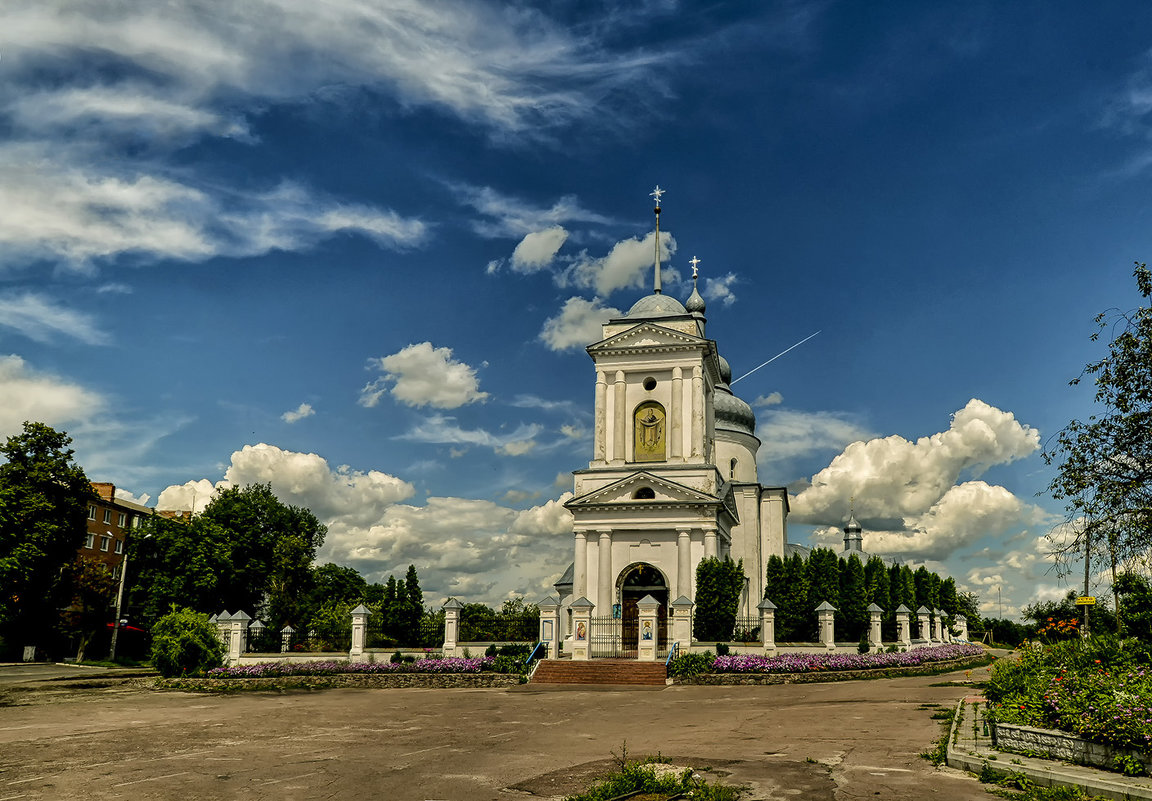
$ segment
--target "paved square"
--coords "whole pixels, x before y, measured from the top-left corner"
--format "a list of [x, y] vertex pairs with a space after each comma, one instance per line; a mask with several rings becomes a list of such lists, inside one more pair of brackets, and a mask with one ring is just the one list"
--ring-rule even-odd
[[917, 755], [936, 739], [940, 726], [924, 703], [949, 708], [966, 692], [960, 687], [931, 686], [948, 677], [913, 678], [770, 687], [674, 687], [646, 689], [561, 689], [527, 686], [510, 690], [338, 690], [291, 695], [247, 694], [224, 696], [141, 692], [58, 703], [0, 708], [0, 801], [23, 799], [287, 799], [366, 798], [402, 801], [554, 798], [580, 790], [626, 740], [630, 755], [655, 753], [728, 772], [731, 783], [751, 786], [747, 799], [988, 799], [981, 785], [957, 771], [937, 770]]

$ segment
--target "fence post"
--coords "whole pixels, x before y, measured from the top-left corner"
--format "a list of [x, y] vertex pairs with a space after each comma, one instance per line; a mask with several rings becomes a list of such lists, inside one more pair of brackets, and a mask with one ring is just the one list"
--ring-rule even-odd
[[246, 650], [246, 646], [248, 622], [252, 618], [243, 611], [238, 611], [231, 619], [232, 628], [228, 654], [229, 664], [238, 664], [241, 656]]
[[680, 595], [670, 605], [672, 628], [671, 638], [673, 642], [679, 643], [682, 651], [686, 652], [690, 649], [692, 638], [691, 613], [695, 603], [684, 595]]
[[658, 636], [657, 631], [659, 601], [649, 594], [638, 601], [637, 605], [639, 613], [638, 644], [638, 661], [656, 661]]
[[445, 614], [445, 636], [442, 649], [444, 657], [455, 657], [459, 636], [459, 615], [463, 605], [454, 598], [450, 598], [442, 607]]
[[583, 596], [571, 604], [574, 628], [572, 660], [577, 661], [585, 661], [590, 658], [591, 618], [595, 605]]
[[291, 638], [295, 631], [290, 625], [286, 625], [281, 631], [281, 653], [285, 653], [289, 651]]
[[967, 620], [965, 616], [961, 615], [957, 615], [955, 618], [955, 622], [957, 629], [957, 638], [966, 642], [969, 640], [969, 636], [967, 626]]
[[537, 604], [540, 611], [538, 638], [540, 642], [544, 643], [546, 648], [546, 658], [553, 659], [558, 658], [559, 620], [560, 601], [553, 596], [547, 596]]
[[933, 624], [934, 634], [933, 640], [938, 643], [942, 643], [944, 641], [943, 630], [943, 614], [941, 610], [936, 609], [932, 609], [931, 612], [933, 616], [934, 626]]
[[871, 652], [880, 652], [883, 648], [882, 642], [881, 621], [881, 616], [884, 610], [875, 603], [870, 603], [867, 609], [870, 616], [870, 624], [868, 640], [871, 647]]
[[216, 626], [218, 635], [227, 649], [230, 644], [231, 618], [231, 613], [225, 609], [218, 615], [213, 615], [210, 619]]
[[760, 611], [761, 619], [761, 637], [763, 650], [766, 656], [774, 655], [776, 651], [774, 627], [774, 616], [776, 605], [766, 598], [759, 603], [757, 607]]
[[898, 632], [897, 638], [900, 644], [905, 650], [911, 646], [911, 632], [910, 617], [911, 611], [904, 604], [900, 604], [895, 612]]
[[932, 633], [930, 627], [930, 610], [925, 606], [921, 606], [917, 611], [919, 641], [923, 641], [926, 645], [930, 645]]
[[351, 643], [349, 654], [349, 662], [353, 661], [353, 657], [363, 657], [365, 648], [366, 627], [370, 611], [364, 604], [360, 604], [351, 611], [352, 622]]
[[818, 619], [820, 640], [828, 650], [835, 650], [834, 631], [834, 614], [837, 610], [828, 601], [823, 601], [816, 609]]

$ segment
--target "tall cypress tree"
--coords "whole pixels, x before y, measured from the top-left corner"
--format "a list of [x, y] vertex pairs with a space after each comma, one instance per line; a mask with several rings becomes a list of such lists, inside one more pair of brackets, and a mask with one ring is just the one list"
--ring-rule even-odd
[[427, 645], [422, 640], [421, 624], [424, 612], [423, 597], [415, 567], [410, 564], [405, 577], [404, 584], [405, 589], [404, 608], [405, 625], [408, 631], [408, 642], [414, 645]]
[[383, 633], [394, 640], [397, 636], [395, 613], [397, 586], [394, 575], [390, 575], [385, 585], [381, 605], [382, 627]]
[[889, 571], [879, 556], [871, 556], [865, 566], [865, 580], [867, 591], [867, 598], [869, 603], [874, 603], [885, 611], [881, 616], [881, 628], [883, 640], [893, 641], [896, 635], [895, 616], [895, 608], [897, 604], [893, 603], [890, 591]]
[[864, 568], [856, 554], [851, 554], [845, 563], [842, 575], [839, 614], [842, 628], [841, 638], [851, 641], [859, 640], [867, 628], [869, 620], [867, 605]]
[[914, 612], [921, 607], [934, 608], [932, 601], [931, 580], [931, 575], [925, 566], [921, 565], [914, 573], [914, 589], [916, 605], [913, 609]]
[[770, 598], [778, 607], [775, 614], [778, 640], [785, 642], [808, 641], [815, 639], [814, 629], [809, 628], [808, 586], [805, 560], [797, 553], [784, 561], [781, 585], [776, 598]]

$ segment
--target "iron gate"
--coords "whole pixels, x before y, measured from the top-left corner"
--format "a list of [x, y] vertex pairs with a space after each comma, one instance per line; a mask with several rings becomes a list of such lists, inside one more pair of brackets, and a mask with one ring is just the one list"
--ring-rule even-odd
[[628, 626], [619, 618], [609, 617], [605, 618], [592, 618], [590, 622], [589, 643], [590, 658], [638, 658], [638, 634], [637, 621], [633, 618]]

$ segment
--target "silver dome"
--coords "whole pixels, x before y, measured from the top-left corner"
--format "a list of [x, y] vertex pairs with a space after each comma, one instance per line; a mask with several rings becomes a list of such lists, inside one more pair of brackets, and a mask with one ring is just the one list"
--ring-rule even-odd
[[692, 293], [685, 303], [685, 307], [688, 312], [704, 314], [705, 310], [705, 301], [694, 286]]
[[684, 305], [671, 296], [660, 294], [654, 294], [643, 297], [635, 303], [628, 312], [627, 317], [637, 318], [659, 317], [688, 314]]
[[753, 411], [749, 404], [734, 395], [729, 386], [732, 375], [731, 367], [724, 357], [718, 356], [721, 382], [717, 384], [713, 399], [716, 429], [721, 430], [732, 430], [755, 436], [756, 419]]

